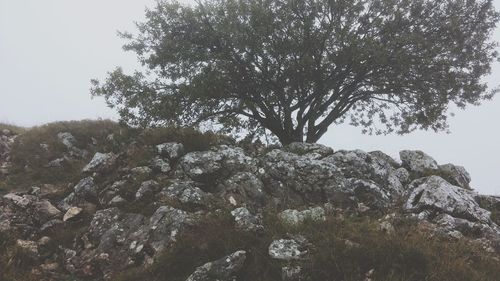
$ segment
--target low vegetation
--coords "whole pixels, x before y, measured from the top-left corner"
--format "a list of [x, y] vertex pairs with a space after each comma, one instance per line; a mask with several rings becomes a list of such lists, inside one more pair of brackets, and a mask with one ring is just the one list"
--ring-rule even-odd
[[[119, 153], [124, 152], [124, 147], [128, 148], [128, 164], [133, 167], [149, 164], [153, 151], [146, 147], [167, 142], [182, 142], [187, 152], [192, 151], [205, 150], [216, 144], [229, 143], [234, 143], [233, 139], [210, 132], [204, 133], [193, 129], [167, 128], [141, 129], [124, 126], [109, 120], [101, 120], [97, 121], [85, 120], [83, 121], [75, 121], [57, 122], [26, 129], [0, 123], [0, 129], [5, 128], [19, 134], [14, 143], [10, 155], [11, 161], [10, 176], [4, 180], [0, 180], [0, 191], [24, 190], [32, 186], [47, 184], [56, 186], [67, 183], [76, 183], [79, 179], [82, 168], [87, 164], [96, 152], [112, 152]], [[73, 146], [83, 153], [76, 156], [61, 140], [57, 134], [66, 132], [74, 137], [75, 142]], [[46, 165], [55, 160], [64, 161], [64, 165]], [[69, 158], [61, 158], [62, 155], [72, 156]]]
[[304, 236], [311, 244], [304, 268], [308, 280], [363, 280], [371, 270], [371, 280], [392, 281], [464, 281], [495, 280], [500, 274], [499, 260], [487, 254], [482, 250], [464, 242], [429, 236], [425, 231], [420, 230], [414, 222], [406, 220], [397, 225], [396, 233], [388, 234], [380, 230], [375, 218], [360, 217], [340, 218], [331, 218], [324, 222], [306, 221], [302, 226], [290, 226], [278, 221], [275, 214], [269, 213], [265, 216], [264, 233], [254, 234], [237, 230], [231, 216], [224, 211], [197, 225], [185, 230], [172, 248], [163, 252], [149, 269], [132, 268], [115, 277], [115, 281], [151, 280], [166, 281], [185, 280], [198, 267], [210, 260], [214, 260], [238, 250], [247, 250], [247, 258], [243, 270], [239, 273], [238, 280], [281, 280], [281, 267], [287, 265], [294, 265], [294, 262], [282, 262], [271, 259], [267, 253], [269, 245], [273, 240], [299, 234]]

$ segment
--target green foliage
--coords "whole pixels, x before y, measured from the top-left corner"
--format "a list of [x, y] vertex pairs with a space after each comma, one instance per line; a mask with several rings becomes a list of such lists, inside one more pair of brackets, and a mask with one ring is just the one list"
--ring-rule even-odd
[[205, 0], [189, 6], [173, 1], [163, 0], [153, 9], [147, 10], [145, 22], [138, 24], [138, 35], [122, 34], [129, 42], [123, 48], [136, 53], [145, 70], [128, 76], [118, 67], [103, 83], [93, 79], [92, 95], [104, 97], [110, 107], [116, 107], [124, 123], [146, 127], [164, 125], [194, 126], [217, 123], [223, 132], [246, 130], [254, 137], [270, 131], [284, 144], [294, 141], [316, 142], [327, 130], [330, 125], [346, 122], [363, 127], [366, 133], [407, 133], [417, 129], [447, 130], [448, 106], [453, 104], [460, 108], [491, 98], [496, 91], [489, 91], [482, 78], [490, 72], [491, 64], [497, 56], [497, 43], [491, 41], [491, 35], [499, 19], [491, 0], [468, 1], [462, 0], [439, 1], [429, 0], [338, 0], [334, 1], [302, 0], [291, 1], [277, 0]]

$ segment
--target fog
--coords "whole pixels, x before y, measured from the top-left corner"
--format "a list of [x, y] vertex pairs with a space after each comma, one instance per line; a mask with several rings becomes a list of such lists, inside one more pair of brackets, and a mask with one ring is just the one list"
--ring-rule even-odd
[[[58, 120], [75, 120], [89, 118], [117, 118], [116, 113], [106, 107], [103, 99], [91, 99], [89, 94], [90, 78], [104, 78], [107, 72], [119, 65], [130, 71], [138, 66], [134, 54], [123, 52], [121, 48], [124, 41], [117, 36], [117, 31], [134, 31], [134, 21], [141, 21], [144, 17], [144, 7], [153, 5], [154, 0], [135, 0], [131, 1], [115, 0], [100, 1], [96, 0], [77, 1], [59, 0], [0, 0], [0, 121], [25, 126], [31, 126]], [[500, 129], [498, 123], [500, 119], [500, 96], [477, 107], [470, 107], [464, 111], [457, 111], [450, 123], [451, 134], [427, 132], [418, 132], [403, 136], [368, 136], [360, 134], [360, 129], [346, 125], [332, 126], [320, 142], [336, 149], [382, 150], [396, 158], [400, 149], [420, 149], [431, 155], [441, 164], [449, 162], [465, 166], [473, 178], [472, 186], [481, 193], [500, 195]], [[500, 65], [496, 63], [492, 75], [486, 79], [492, 88], [499, 85]], [[500, 29], [495, 33], [495, 38], [500, 41]], [[496, 4], [500, 9], [500, 0], [496, 0]]]

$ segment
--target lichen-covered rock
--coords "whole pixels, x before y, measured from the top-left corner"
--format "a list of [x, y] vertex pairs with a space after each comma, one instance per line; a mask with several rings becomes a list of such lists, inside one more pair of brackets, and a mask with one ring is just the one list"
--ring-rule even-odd
[[74, 195], [82, 198], [87, 199], [98, 197], [97, 196], [99, 189], [94, 182], [94, 179], [91, 177], [86, 177], [78, 182], [78, 183], [74, 188]]
[[387, 157], [381, 157], [376, 154], [370, 154], [360, 150], [356, 150], [350, 151], [342, 150], [336, 152], [332, 155], [322, 160], [333, 164], [338, 167], [346, 178], [368, 179], [378, 182], [386, 181], [385, 180], [394, 167], [391, 165], [392, 161], [387, 162]]
[[401, 196], [404, 190], [404, 184], [407, 183], [408, 179], [404, 177], [405, 169], [400, 167], [400, 165], [391, 157], [379, 151], [367, 153], [361, 150], [357, 150], [349, 151], [341, 150], [323, 159], [325, 161], [333, 164], [339, 168], [344, 177], [352, 179], [357, 179], [369, 181], [379, 186], [388, 197], [395, 198]]
[[112, 153], [103, 153], [97, 152], [93, 157], [91, 161], [83, 168], [82, 172], [86, 173], [91, 172], [97, 172], [102, 170], [108, 168], [113, 165], [117, 157], [117, 156]]
[[235, 280], [236, 276], [239, 271], [243, 266], [246, 258], [246, 251], [238, 251], [218, 260], [207, 263], [197, 268], [185, 281], [231, 281]]
[[470, 189], [471, 176], [470, 175], [464, 167], [451, 164], [444, 164], [446, 165], [441, 165], [439, 166], [440, 174], [444, 176], [446, 180], [450, 182], [452, 184], [459, 186], [463, 188]]
[[264, 185], [260, 178], [253, 173], [249, 172], [239, 172], [228, 178], [219, 184], [216, 191], [220, 192], [220, 196], [228, 201], [230, 197], [236, 201], [236, 205], [243, 203], [250, 205], [261, 206], [264, 204], [265, 198]]
[[461, 218], [473, 221], [477, 221], [485, 223], [491, 223], [490, 212], [481, 208], [475, 200], [473, 194], [469, 191], [457, 186], [454, 186], [438, 176], [432, 176], [422, 179], [416, 180], [410, 184], [412, 188], [404, 207], [413, 212], [418, 213], [424, 210], [430, 210], [445, 213], [457, 218]]
[[236, 223], [236, 226], [241, 229], [247, 231], [260, 231], [264, 230], [264, 228], [262, 224], [262, 216], [260, 215], [254, 215], [246, 208], [242, 207], [234, 209], [235, 210], [231, 211], [231, 215], [233, 216]]
[[157, 157], [152, 160], [153, 164], [153, 167], [163, 173], [167, 173], [171, 171], [172, 167], [171, 169], [170, 163], [159, 157]]
[[399, 152], [403, 167], [407, 168], [409, 171], [414, 173], [418, 175], [424, 175], [427, 173], [435, 171], [439, 169], [437, 162], [431, 157], [425, 153], [421, 151], [415, 150], [416, 151], [408, 150], [404, 150]]
[[345, 179], [335, 165], [321, 160], [317, 160], [276, 149], [265, 155], [263, 160], [264, 166], [260, 172], [263, 176], [267, 185], [267, 191], [274, 196], [283, 200], [294, 200], [299, 202], [303, 199], [312, 202], [322, 203], [328, 201], [336, 190], [340, 189], [345, 183]]
[[166, 143], [160, 144], [156, 146], [157, 151], [161, 156], [166, 157], [169, 159], [177, 159], [184, 155], [184, 147], [181, 143], [169, 142], [171, 143]]
[[125, 213], [114, 207], [96, 212], [90, 224], [88, 233], [90, 248], [96, 251], [96, 254], [106, 253], [113, 257], [116, 262], [125, 266], [128, 262], [133, 261], [139, 262], [151, 259], [158, 253], [176, 241], [177, 236], [185, 225], [191, 224], [193, 220], [193, 216], [183, 211], [167, 206], [161, 206], [148, 218], [141, 214], [133, 213]]
[[140, 186], [135, 195], [135, 199], [138, 200], [149, 200], [153, 198], [155, 193], [157, 192], [159, 188], [159, 184], [155, 181], [154, 180], [150, 180], [148, 181], [142, 182]]
[[209, 151], [191, 152], [183, 156], [180, 160], [180, 166], [186, 175], [193, 180], [206, 183], [218, 182], [234, 173], [241, 171], [255, 171], [257, 164], [256, 160], [246, 155], [241, 148], [222, 145], [213, 148]]
[[326, 221], [326, 213], [323, 207], [318, 206], [300, 211], [299, 210], [289, 209], [283, 211], [278, 215], [281, 220], [289, 224], [294, 225], [298, 225], [302, 223], [307, 220], [316, 221]]
[[320, 159], [330, 155], [333, 153], [333, 149], [329, 147], [320, 144], [314, 143], [295, 142], [285, 146], [284, 150], [298, 155], [305, 156], [312, 159]]
[[299, 243], [294, 239], [280, 239], [272, 242], [269, 247], [268, 252], [271, 257], [275, 259], [283, 260], [288, 261], [301, 259], [307, 252], [303, 245]]
[[345, 187], [341, 190], [345, 192], [345, 194], [353, 196], [355, 198], [356, 202], [360, 202], [372, 208], [382, 209], [387, 207], [391, 204], [390, 197], [391, 193], [385, 190], [372, 181], [351, 178], [347, 180]]
[[158, 201], [163, 201], [176, 200], [184, 204], [197, 205], [204, 206], [208, 206], [212, 203], [213, 199], [212, 195], [203, 191], [195, 182], [191, 181], [177, 181], [168, 186], [164, 188], [155, 196]]

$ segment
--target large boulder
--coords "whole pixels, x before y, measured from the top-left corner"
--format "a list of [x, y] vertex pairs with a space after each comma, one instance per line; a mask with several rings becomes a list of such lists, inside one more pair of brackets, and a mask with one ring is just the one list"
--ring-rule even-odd
[[400, 167], [398, 163], [391, 157], [379, 151], [372, 152], [368, 153], [361, 150], [353, 150], [351, 151], [341, 150], [323, 159], [325, 161], [333, 164], [339, 168], [344, 177], [349, 178], [360, 179], [373, 182], [384, 189], [390, 197], [399, 197], [403, 192], [404, 188], [404, 184], [407, 180], [404, 176], [404, 169]]
[[441, 177], [442, 176], [448, 181], [452, 184], [462, 187], [462, 188], [471, 189], [469, 185], [471, 181], [471, 177], [470, 175], [464, 167], [455, 165], [453, 164], [446, 164], [444, 165], [440, 165], [439, 168]]
[[263, 167], [260, 171], [264, 179], [266, 186], [268, 192], [272, 194], [281, 201], [295, 201], [297, 204], [303, 201], [316, 202], [326, 202], [334, 195], [335, 191], [341, 189], [345, 183], [345, 179], [339, 170], [334, 164], [320, 160], [312, 159], [306, 156], [302, 156], [276, 149], [267, 153], [263, 158]]
[[432, 176], [420, 179], [413, 181], [410, 185], [411, 191], [404, 206], [405, 209], [416, 213], [426, 210], [434, 211], [440, 213], [445, 213], [457, 218], [462, 218], [471, 221], [476, 221], [484, 223], [491, 223], [490, 212], [480, 207], [474, 199], [473, 193], [460, 187], [452, 185], [445, 180], [438, 176]]
[[330, 155], [333, 153], [333, 149], [329, 147], [320, 144], [314, 143], [294, 142], [284, 147], [284, 150], [295, 154], [308, 157], [312, 159], [320, 159]]
[[437, 171], [439, 167], [436, 161], [431, 157], [425, 153], [421, 151], [417, 150], [411, 151], [413, 150], [404, 150], [399, 152], [403, 167], [407, 168], [411, 172], [419, 176], [423, 176], [430, 173]]
[[179, 163], [183, 173], [193, 180], [211, 184], [218, 182], [234, 173], [241, 171], [256, 171], [256, 160], [246, 155], [241, 148], [222, 145], [213, 148], [209, 151], [191, 152], [185, 155], [181, 158]]

